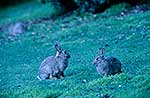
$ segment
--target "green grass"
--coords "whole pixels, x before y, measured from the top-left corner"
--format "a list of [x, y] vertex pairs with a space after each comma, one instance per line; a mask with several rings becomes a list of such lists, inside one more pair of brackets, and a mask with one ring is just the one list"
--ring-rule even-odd
[[[23, 34], [12, 39], [13, 40], [8, 40], [7, 36], [3, 36], [0, 42], [0, 97], [5, 98], [69, 98], [99, 98], [103, 93], [103, 95], [107, 94], [116, 98], [149, 98], [150, 88], [150, 51], [149, 53], [150, 47], [150, 18], [150, 12], [139, 13], [129, 14], [125, 16], [118, 16], [119, 10], [112, 12], [117, 7], [112, 7], [105, 12], [101, 14], [97, 14], [96, 18], [92, 16], [88, 15], [83, 15], [82, 17], [73, 15], [68, 17], [63, 18], [59, 18], [52, 22], [48, 21], [30, 26], [29, 30]], [[45, 58], [51, 55], [55, 55], [55, 50], [53, 47], [54, 41], [59, 41], [64, 49], [66, 49], [70, 52], [71, 56], [68, 67], [65, 71], [65, 78], [56, 80], [48, 80], [40, 81], [36, 78], [40, 64]], [[107, 45], [106, 50], [106, 56], [112, 55], [118, 58], [122, 63], [122, 69], [123, 73], [112, 76], [107, 77], [103, 77], [97, 74], [95, 67], [91, 63], [97, 54], [99, 48]]]
[[12, 6], [5, 8], [2, 9], [1, 7], [0, 12], [0, 20], [1, 18], [0, 23], [1, 25], [5, 23], [5, 24], [8, 23], [19, 21], [34, 20], [36, 18], [41, 18], [46, 16], [49, 17], [54, 16], [59, 14], [59, 9], [56, 10], [50, 3], [45, 4], [41, 4], [41, 3], [34, 0], [33, 1], [17, 5], [18, 6]]

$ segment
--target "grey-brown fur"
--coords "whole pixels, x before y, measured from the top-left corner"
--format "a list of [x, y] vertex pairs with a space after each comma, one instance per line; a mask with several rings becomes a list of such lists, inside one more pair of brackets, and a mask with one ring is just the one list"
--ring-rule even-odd
[[104, 57], [104, 48], [100, 48], [99, 52], [100, 52], [99, 56], [97, 56], [93, 62], [93, 65], [97, 66], [96, 67], [97, 72], [101, 75], [113, 75], [117, 73], [120, 73], [121, 71], [121, 63], [117, 58], [113, 57]]
[[68, 64], [68, 59], [70, 58], [70, 54], [66, 52], [67, 51], [61, 49], [60, 45], [57, 43], [55, 45], [56, 52], [57, 50], [56, 56], [52, 56], [48, 57], [41, 63], [38, 74], [37, 78], [41, 80], [43, 80], [51, 78], [60, 78], [64, 77], [64, 70], [67, 68]]
[[15, 36], [18, 34], [24, 33], [27, 29], [27, 24], [26, 24], [22, 22], [17, 22], [19, 23], [14, 23], [9, 26], [8, 29], [9, 34]]

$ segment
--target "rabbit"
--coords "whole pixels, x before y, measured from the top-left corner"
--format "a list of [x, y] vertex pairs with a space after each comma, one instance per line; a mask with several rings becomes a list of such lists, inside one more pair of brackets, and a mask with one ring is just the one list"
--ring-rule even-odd
[[27, 29], [27, 23], [19, 22], [18, 23], [14, 23], [9, 26], [8, 29], [9, 34], [15, 36], [18, 34], [24, 33]]
[[96, 67], [97, 72], [101, 75], [107, 76], [108, 75], [115, 75], [117, 73], [121, 73], [121, 63], [117, 58], [113, 57], [104, 57], [104, 48], [100, 48], [99, 51], [100, 52], [99, 56], [97, 56], [93, 62], [93, 65], [97, 66]]
[[68, 59], [70, 58], [70, 54], [66, 51], [61, 49], [60, 45], [57, 43], [55, 44], [55, 48], [57, 52], [55, 56], [50, 56], [45, 59], [41, 64], [39, 68], [39, 70], [37, 78], [40, 80], [50, 79], [54, 78], [58, 79], [56, 78], [63, 78], [64, 76], [64, 70], [67, 68], [68, 64]]

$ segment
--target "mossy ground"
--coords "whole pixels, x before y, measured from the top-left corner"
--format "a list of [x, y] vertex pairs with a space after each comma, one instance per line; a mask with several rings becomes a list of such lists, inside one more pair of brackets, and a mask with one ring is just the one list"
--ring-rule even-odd
[[[150, 10], [142, 13], [133, 13], [122, 16], [119, 15], [124, 7], [119, 5], [116, 9], [117, 5], [107, 10], [103, 13], [94, 15], [85, 15], [79, 16], [73, 15], [65, 17], [61, 17], [55, 20], [51, 20], [36, 24], [31, 25], [28, 30], [23, 34], [17, 36], [10, 39], [4, 34], [6, 32], [1, 33], [0, 46], [0, 97], [3, 98], [70, 98], [98, 98], [104, 95], [116, 98], [149, 98], [150, 88], [150, 45]], [[70, 52], [71, 56], [68, 67], [65, 71], [65, 78], [56, 80], [48, 80], [40, 81], [36, 78], [38, 71], [39, 66], [43, 59], [51, 55], [55, 55], [55, 50], [53, 47], [54, 41], [59, 41], [63, 48]], [[105, 47], [106, 51], [105, 55], [107, 56], [111, 55], [117, 57], [122, 63], [122, 73], [113, 76], [103, 77], [97, 74], [95, 67], [91, 64], [93, 60], [98, 54], [98, 49], [101, 47]]]

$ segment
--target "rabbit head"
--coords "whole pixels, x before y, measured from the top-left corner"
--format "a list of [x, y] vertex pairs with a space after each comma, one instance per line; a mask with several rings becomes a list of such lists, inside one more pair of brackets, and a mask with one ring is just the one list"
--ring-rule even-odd
[[99, 48], [99, 56], [96, 57], [92, 63], [92, 64], [96, 66], [101, 63], [105, 60], [104, 53], [104, 48]]
[[60, 44], [56, 43], [55, 46], [55, 48], [57, 52], [55, 57], [65, 59], [69, 59], [70, 58], [70, 54], [65, 50], [62, 50]]

